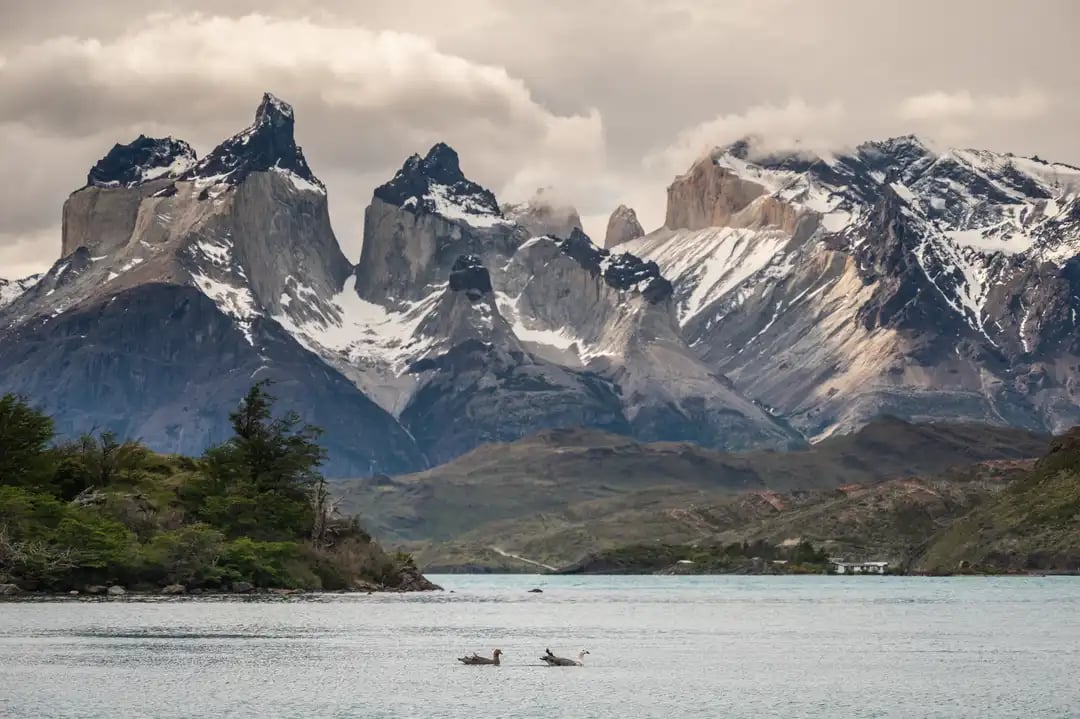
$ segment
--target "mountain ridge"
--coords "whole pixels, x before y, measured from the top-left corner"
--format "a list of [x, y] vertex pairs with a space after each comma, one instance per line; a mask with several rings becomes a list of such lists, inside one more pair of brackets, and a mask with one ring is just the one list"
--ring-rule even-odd
[[[1075, 311], [1080, 302], [1080, 169], [976, 150], [936, 153], [911, 136], [864, 144], [847, 154], [765, 152], [750, 139], [717, 149], [671, 183], [666, 228], [641, 236], [632, 209], [616, 208], [616, 250], [600, 247], [581, 230], [578, 213], [545, 187], [524, 204], [504, 203], [466, 176], [455, 150], [442, 142], [407, 158], [391, 179], [376, 188], [365, 211], [363, 250], [355, 266], [344, 256], [330, 223], [325, 186], [312, 172], [295, 138], [292, 106], [266, 92], [250, 124], [199, 159], [182, 139], [141, 137], [110, 149], [63, 206], [63, 257], [31, 285], [0, 285], [0, 337], [9, 345], [0, 357], [7, 376], [0, 387], [47, 399], [50, 389], [37, 365], [60, 374], [84, 351], [76, 340], [100, 349], [100, 359], [79, 380], [127, 388], [126, 367], [172, 316], [189, 309], [213, 327], [232, 327], [249, 349], [198, 353], [170, 350], [174, 372], [200, 380], [187, 391], [232, 401], [232, 381], [205, 370], [212, 358], [275, 374], [284, 382], [313, 383], [312, 397], [340, 395], [343, 407], [362, 407], [354, 426], [335, 408], [328, 428], [335, 475], [409, 471], [452, 459], [484, 443], [510, 440], [547, 428], [591, 425], [649, 441], [692, 441], [718, 449], [798, 448], [893, 413], [911, 420], [980, 421], [1050, 432], [1080, 420], [1080, 346]], [[147, 301], [123, 303], [149, 315], [141, 338], [130, 334], [119, 348], [75, 316], [108, 317], [107, 304], [141, 293]], [[156, 400], [177, 420], [146, 441], [166, 449], [187, 418], [145, 385], [138, 411], [109, 398], [102, 415], [152, 417]], [[308, 415], [319, 410], [299, 394], [284, 398]], [[207, 298], [222, 319], [211, 319], [189, 289]], [[152, 426], [133, 419], [116, 428], [130, 434]]]

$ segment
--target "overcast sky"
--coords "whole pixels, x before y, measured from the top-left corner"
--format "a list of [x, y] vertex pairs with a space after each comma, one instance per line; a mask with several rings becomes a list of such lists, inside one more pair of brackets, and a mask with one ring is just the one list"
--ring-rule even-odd
[[666, 184], [706, 149], [752, 132], [782, 141], [837, 147], [913, 131], [943, 146], [982, 147], [1080, 164], [1079, 3], [1069, 0], [1007, 1], [726, 0], [719, 2], [644, 0], [485, 0], [428, 2], [424, 0], [258, 0], [101, 0], [94, 2], [0, 0], [0, 154], [4, 167], [0, 207], [0, 276], [15, 277], [46, 268], [59, 253], [61, 204], [110, 146], [143, 134], [180, 136], [201, 154], [249, 123], [263, 91], [269, 90], [296, 106], [298, 139], [314, 171], [327, 184], [336, 234], [351, 259], [359, 255], [363, 211], [375, 186], [390, 177], [406, 156], [444, 140], [460, 151], [463, 170], [507, 201], [525, 199], [539, 185], [552, 185], [578, 207], [591, 234], [600, 241], [608, 213], [620, 202], [636, 208], [647, 230], [662, 225]]

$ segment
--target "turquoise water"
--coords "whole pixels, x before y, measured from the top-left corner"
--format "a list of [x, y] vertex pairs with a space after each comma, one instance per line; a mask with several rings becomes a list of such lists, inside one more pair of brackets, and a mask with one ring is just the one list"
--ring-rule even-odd
[[[451, 576], [434, 578], [452, 592], [420, 595], [327, 595], [273, 600], [145, 600], [0, 603], [0, 717], [663, 717], [1080, 717], [1080, 578], [598, 577]], [[536, 659], [546, 647], [566, 656], [588, 648], [587, 667], [543, 668]], [[505, 652], [503, 667], [463, 667], [454, 658], [468, 651], [488, 653], [497, 646]]]

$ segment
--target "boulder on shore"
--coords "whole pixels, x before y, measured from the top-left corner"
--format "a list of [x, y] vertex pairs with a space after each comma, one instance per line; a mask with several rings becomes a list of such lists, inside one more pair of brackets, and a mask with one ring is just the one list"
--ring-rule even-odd
[[121, 586], [115, 585], [108, 587], [107, 592], [106, 592], [108, 596], [122, 596], [126, 594], [126, 590]]
[[233, 593], [249, 593], [254, 590], [254, 585], [248, 582], [240, 581], [233, 583], [231, 588]]
[[22, 593], [21, 589], [18, 585], [11, 583], [0, 584], [0, 596], [13, 596]]
[[181, 584], [171, 584], [162, 588], [160, 593], [164, 595], [181, 595], [186, 593], [186, 587]]
[[443, 589], [429, 580], [415, 567], [409, 566], [404, 568], [401, 573], [401, 580], [394, 589], [401, 591], [440, 591]]

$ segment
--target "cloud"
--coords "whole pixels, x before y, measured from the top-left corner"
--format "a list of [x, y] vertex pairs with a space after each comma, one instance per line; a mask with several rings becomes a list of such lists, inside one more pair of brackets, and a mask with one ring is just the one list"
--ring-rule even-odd
[[[359, 252], [360, 229], [353, 224], [360, 212], [341, 203], [367, 204], [373, 183], [387, 179], [406, 156], [443, 140], [460, 152], [464, 167], [475, 179], [497, 190], [509, 185], [514, 192], [528, 183], [549, 184], [560, 176], [586, 176], [604, 166], [604, 132], [600, 111], [590, 107], [579, 113], [554, 114], [535, 100], [524, 82], [499, 67], [477, 63], [439, 51], [430, 39], [401, 32], [373, 30], [356, 25], [321, 24], [309, 19], [281, 19], [254, 14], [236, 18], [199, 15], [175, 16], [155, 14], [110, 40], [59, 36], [14, 49], [0, 71], [0, 127], [16, 128], [33, 145], [64, 137], [69, 144], [94, 139], [99, 157], [113, 144], [99, 139], [119, 128], [153, 127], [193, 141], [201, 151], [247, 124], [264, 88], [296, 105], [299, 138], [316, 173], [337, 176], [332, 205], [336, 215], [350, 219], [337, 229], [351, 255]], [[37, 188], [13, 189], [11, 207], [33, 207]], [[67, 177], [69, 190], [75, 188], [92, 160], [80, 153], [84, 166]]]
[[904, 98], [899, 104], [899, 113], [902, 118], [919, 121], [950, 120], [961, 118], [992, 118], [1000, 120], [1020, 120], [1036, 118], [1045, 115], [1051, 108], [1051, 100], [1044, 92], [1033, 89], [1027, 89], [1011, 95], [994, 95], [976, 96], [965, 90], [951, 93], [937, 91]]
[[406, 156], [444, 140], [460, 151], [463, 170], [507, 201], [523, 200], [538, 186], [552, 185], [573, 199], [589, 232], [602, 233], [607, 215], [620, 202], [634, 207], [645, 227], [657, 227], [664, 218], [664, 187], [703, 151], [747, 133], [779, 144], [800, 139], [803, 146], [849, 146], [870, 139], [917, 132], [926, 139], [1080, 163], [1080, 92], [1073, 76], [1080, 52], [1075, 40], [1077, 6], [1070, 0], [1044, 0], [1034, 23], [1030, 4], [1017, 0], [911, 0], [905, 3], [809, 3], [792, 0], [730, 0], [723, 2], [625, 0], [614, 13], [608, 3], [567, 0], [364, 0], [228, 0], [101, 0], [94, 2], [0, 0], [0, 152], [8, 179], [0, 196], [0, 275], [6, 274], [19, 237], [35, 239], [17, 243], [19, 257], [55, 258], [60, 238], [46, 234], [58, 223], [61, 202], [112, 144], [142, 133], [183, 137], [202, 153], [249, 122], [262, 91], [271, 90], [296, 106], [298, 139], [315, 171], [328, 185], [333, 225], [349, 257], [358, 257], [363, 211], [375, 185], [390, 177]]
[[758, 137], [766, 147], [824, 149], [833, 147], [840, 141], [836, 134], [837, 123], [845, 117], [844, 105], [837, 100], [816, 106], [798, 98], [794, 98], [782, 105], [760, 105], [751, 107], [744, 112], [724, 114], [680, 132], [674, 142], [650, 153], [645, 160], [646, 166], [664, 170], [670, 173], [682, 172], [696, 160], [714, 148], [751, 135]]

